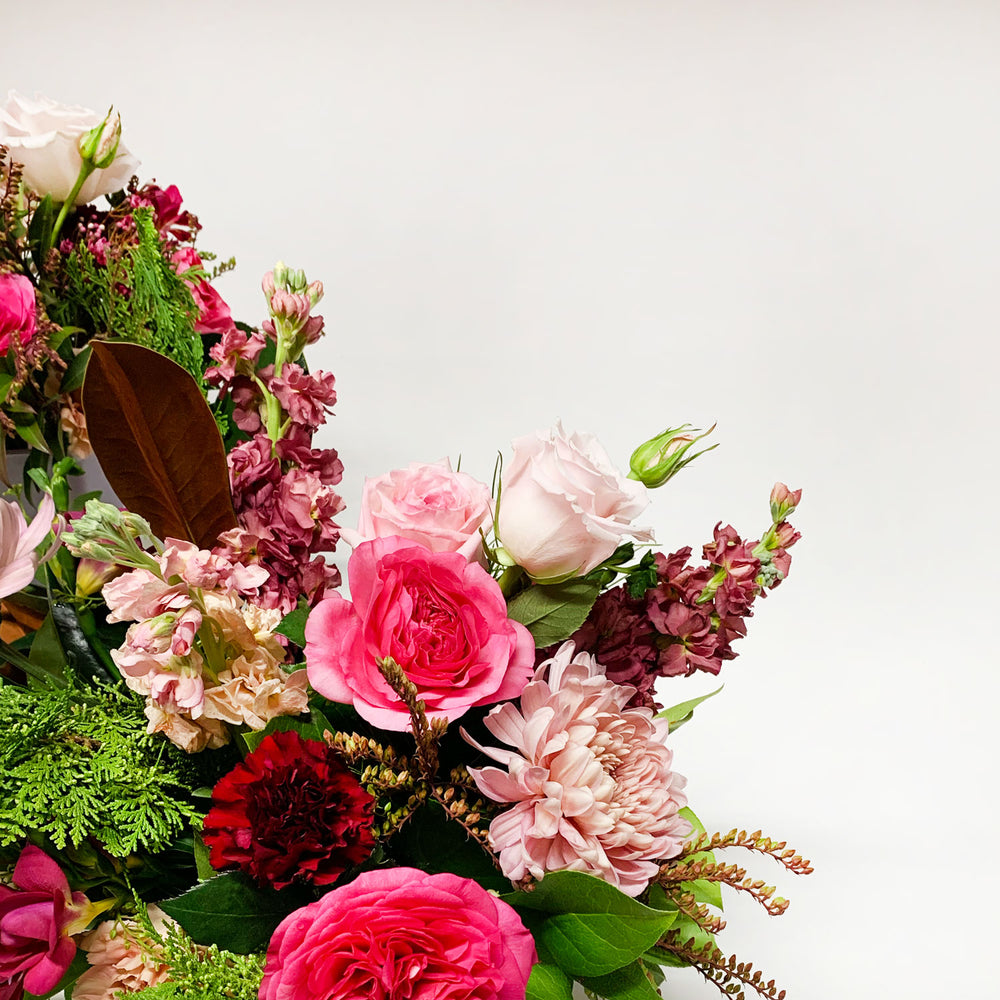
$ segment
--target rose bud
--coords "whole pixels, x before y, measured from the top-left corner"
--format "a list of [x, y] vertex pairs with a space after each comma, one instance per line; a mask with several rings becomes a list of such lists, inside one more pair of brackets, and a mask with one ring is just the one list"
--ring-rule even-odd
[[694, 429], [688, 424], [673, 428], [669, 428], [636, 448], [631, 457], [629, 478], [640, 481], [649, 488], [655, 488], [663, 485], [685, 466], [702, 454], [718, 446], [717, 444], [688, 456], [687, 452], [694, 443], [711, 433], [715, 429], [715, 424], [703, 433], [684, 433]]

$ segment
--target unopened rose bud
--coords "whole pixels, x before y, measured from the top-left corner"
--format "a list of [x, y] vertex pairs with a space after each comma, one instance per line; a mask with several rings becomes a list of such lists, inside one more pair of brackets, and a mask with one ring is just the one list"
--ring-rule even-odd
[[121, 116], [110, 109], [101, 123], [80, 137], [78, 144], [79, 151], [84, 164], [94, 169], [105, 169], [111, 165], [115, 158], [121, 138]]
[[770, 497], [770, 509], [773, 523], [778, 524], [783, 521], [793, 512], [800, 502], [802, 493], [801, 489], [792, 491], [783, 483], [779, 482], [774, 485]]
[[702, 454], [718, 446], [717, 444], [690, 455], [686, 454], [692, 445], [712, 432], [716, 425], [701, 433], [686, 424], [673, 428], [669, 428], [636, 448], [631, 457], [629, 478], [640, 481], [649, 488], [655, 488], [663, 485], [685, 466]]

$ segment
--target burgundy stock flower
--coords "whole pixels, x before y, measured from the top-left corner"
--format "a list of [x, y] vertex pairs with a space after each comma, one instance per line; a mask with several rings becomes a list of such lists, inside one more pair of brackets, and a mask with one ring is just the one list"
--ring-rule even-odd
[[211, 865], [217, 869], [238, 867], [259, 882], [280, 889], [298, 881], [322, 886], [334, 883], [347, 868], [365, 861], [375, 844], [371, 831], [374, 801], [330, 748], [314, 740], [303, 740], [296, 732], [279, 732], [266, 737], [246, 759], [220, 780], [213, 791], [213, 806], [205, 820], [203, 837], [210, 850]]

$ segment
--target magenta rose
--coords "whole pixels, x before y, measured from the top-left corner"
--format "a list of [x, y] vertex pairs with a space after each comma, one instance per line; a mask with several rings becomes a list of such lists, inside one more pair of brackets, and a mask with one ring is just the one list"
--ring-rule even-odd
[[517, 698], [534, 670], [534, 641], [525, 627], [508, 619], [505, 601], [496, 581], [477, 563], [469, 563], [459, 553], [439, 553], [397, 536], [364, 542], [354, 550], [347, 567], [353, 604], [335, 593], [316, 605], [306, 624], [306, 654], [309, 681], [320, 694], [334, 701], [353, 705], [361, 716], [377, 727], [400, 732], [409, 729], [409, 711], [379, 672], [377, 660], [391, 657], [414, 683], [430, 717], [445, 717], [452, 722], [472, 707]]
[[514, 909], [469, 880], [448, 873], [429, 875], [410, 867], [365, 872], [352, 882], [327, 893], [318, 901], [292, 913], [278, 926], [270, 941], [259, 1000], [353, 1000], [363, 997], [404, 997], [425, 1000], [524, 1000], [527, 980], [537, 958], [534, 942]]
[[[197, 333], [204, 334], [224, 334], [234, 326], [229, 307], [212, 285], [203, 277], [185, 279], [197, 307], [198, 315], [194, 325]], [[203, 261], [192, 247], [182, 247], [173, 253], [171, 260], [175, 272], [182, 276], [191, 269], [203, 269]]]
[[342, 535], [351, 546], [368, 539], [397, 535], [419, 542], [434, 551], [457, 551], [470, 560], [478, 557], [482, 548], [480, 530], [488, 527], [492, 517], [490, 492], [486, 485], [464, 473], [452, 471], [450, 463], [446, 460], [431, 464], [413, 463], [406, 469], [394, 470], [382, 476], [365, 480], [357, 533], [342, 530]]
[[38, 847], [29, 844], [22, 851], [13, 872], [12, 886], [0, 885], [0, 997], [19, 997], [23, 989], [32, 994], [46, 994], [52, 991], [66, 972], [76, 954], [76, 945], [69, 935], [84, 928], [91, 905], [83, 893], [71, 893], [65, 876], [59, 866]]
[[6, 354], [9, 349], [12, 337], [19, 337], [22, 344], [27, 342], [34, 336], [36, 329], [35, 293], [33, 285], [27, 277], [17, 274], [0, 274], [0, 355]]

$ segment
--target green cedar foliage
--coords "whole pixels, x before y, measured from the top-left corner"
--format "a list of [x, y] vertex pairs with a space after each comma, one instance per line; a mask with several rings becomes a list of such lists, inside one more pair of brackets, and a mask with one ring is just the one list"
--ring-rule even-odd
[[[185, 280], [175, 273], [165, 255], [149, 208], [133, 209], [134, 230], [126, 243], [111, 229], [108, 236], [112, 241], [106, 251], [106, 263], [102, 266], [85, 246], [74, 246], [65, 259], [65, 287], [51, 307], [55, 319], [63, 325], [71, 324], [92, 330], [94, 334], [124, 339], [153, 349], [167, 356], [190, 372], [200, 383], [203, 366], [203, 348], [201, 336], [194, 329], [198, 309]], [[188, 277], [195, 280], [200, 276], [196, 271], [188, 271]]]
[[0, 689], [0, 846], [17, 844], [30, 834], [46, 836], [57, 849], [78, 845], [92, 836], [113, 856], [125, 857], [139, 850], [161, 851], [193, 823], [200, 823], [200, 815], [187, 801], [187, 791], [169, 764], [164, 740], [147, 735], [141, 702], [129, 693], [106, 688], [88, 691], [60, 690], [27, 690], [4, 684]]
[[170, 967], [170, 981], [129, 995], [137, 1000], [257, 1000], [264, 964], [264, 954], [239, 955], [220, 950], [217, 946], [198, 946], [175, 925], [169, 925], [163, 943], [163, 962]]

